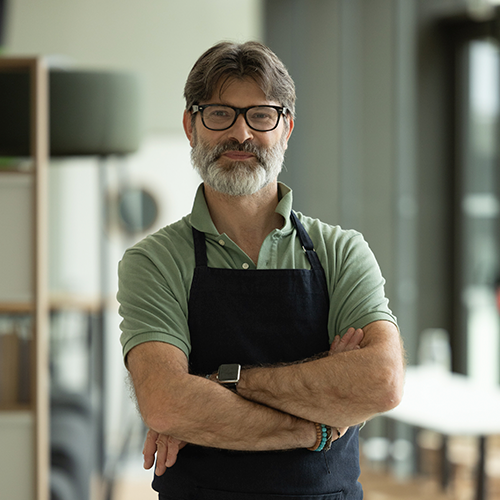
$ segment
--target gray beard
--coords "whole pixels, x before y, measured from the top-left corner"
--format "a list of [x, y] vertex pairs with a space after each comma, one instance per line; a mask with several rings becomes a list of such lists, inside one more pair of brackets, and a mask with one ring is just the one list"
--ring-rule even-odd
[[[212, 147], [198, 139], [195, 133], [194, 138], [195, 143], [191, 151], [191, 158], [193, 166], [205, 183], [217, 192], [232, 196], [245, 196], [254, 194], [274, 180], [282, 170], [285, 150], [285, 134], [279, 143], [270, 148], [263, 148], [250, 143], [241, 144], [236, 141], [231, 141]], [[218, 161], [223, 153], [232, 150], [249, 152], [255, 154], [255, 160], [249, 161], [234, 161], [224, 160], [225, 165], [221, 166]]]

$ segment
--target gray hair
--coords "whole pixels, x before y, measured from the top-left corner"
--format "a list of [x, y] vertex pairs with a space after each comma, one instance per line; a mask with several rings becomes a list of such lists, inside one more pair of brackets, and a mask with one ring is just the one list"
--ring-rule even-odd
[[258, 42], [251, 41], [241, 44], [230, 42], [221, 42], [210, 48], [197, 60], [188, 77], [184, 90], [184, 97], [186, 101], [186, 109], [190, 110], [194, 104], [199, 104], [211, 98], [220, 82], [220, 94], [224, 90], [226, 85], [233, 79], [253, 78], [260, 87], [268, 100], [276, 101], [287, 108], [293, 118], [295, 111], [295, 85], [282, 61], [267, 47]]

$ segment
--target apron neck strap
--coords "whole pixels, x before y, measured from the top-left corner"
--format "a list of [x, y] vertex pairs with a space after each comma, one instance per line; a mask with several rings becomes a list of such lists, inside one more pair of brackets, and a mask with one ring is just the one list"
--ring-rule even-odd
[[208, 261], [207, 259], [206, 248], [205, 234], [192, 227], [193, 239], [194, 243], [196, 267], [207, 267]]
[[310, 263], [313, 269], [322, 269], [322, 266], [316, 253], [314, 249], [314, 245], [312, 241], [307, 232], [298, 218], [294, 211], [292, 209], [291, 214], [291, 219], [297, 231], [302, 247], [305, 252]]

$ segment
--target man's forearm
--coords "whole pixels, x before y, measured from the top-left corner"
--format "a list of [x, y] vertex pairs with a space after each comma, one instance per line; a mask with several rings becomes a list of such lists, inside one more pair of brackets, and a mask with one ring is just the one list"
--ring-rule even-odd
[[187, 363], [172, 346], [150, 343], [135, 347], [129, 356], [129, 368], [133, 380], [140, 411], [147, 426], [160, 434], [169, 435], [180, 440], [204, 446], [249, 451], [289, 449], [313, 446], [315, 439], [315, 428], [313, 423], [245, 399], [209, 380], [187, 373]]
[[361, 348], [347, 352], [342, 352], [313, 361], [294, 365], [271, 368], [254, 368], [242, 371], [241, 379], [238, 385], [238, 393], [246, 398], [308, 420], [324, 423], [336, 427], [351, 426], [360, 423], [376, 414], [387, 410], [397, 405], [401, 396], [403, 376], [403, 362], [402, 351], [396, 327], [385, 322], [369, 325], [366, 330], [368, 334], [361, 344]]
[[245, 399], [214, 383], [201, 378], [188, 375], [191, 383], [183, 383], [184, 393], [176, 402], [176, 410], [169, 404], [165, 405], [165, 415], [146, 423], [153, 429], [162, 434], [168, 434], [193, 444], [226, 449], [254, 451], [291, 449], [312, 446], [315, 433], [312, 423], [299, 418]]

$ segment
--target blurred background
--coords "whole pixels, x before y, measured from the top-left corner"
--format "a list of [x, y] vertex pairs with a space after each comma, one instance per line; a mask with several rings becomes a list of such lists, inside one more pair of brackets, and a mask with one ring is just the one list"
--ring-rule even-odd
[[[499, 300], [500, 278], [499, 75], [500, 12], [491, 0], [149, 0], [140, 3], [129, 0], [43, 0], [0, 0], [0, 58], [43, 56], [49, 67], [52, 102], [63, 102], [56, 88], [65, 77], [98, 78], [96, 85], [111, 85], [98, 109], [106, 121], [109, 106], [108, 135], [121, 126], [124, 139], [118, 146], [69, 147], [71, 129], [80, 143], [97, 132], [80, 117], [96, 102], [85, 83], [69, 107], [49, 110], [52, 118], [59, 112], [59, 129], [50, 128], [54, 139], [48, 169], [47, 282], [50, 309], [49, 344], [51, 403], [51, 499], [94, 500], [149, 498], [150, 472], [142, 473], [141, 454], [144, 430], [129, 393], [119, 340], [116, 267], [125, 249], [151, 232], [188, 214], [199, 179], [190, 166], [189, 145], [182, 131], [183, 85], [192, 65], [205, 49], [221, 40], [259, 40], [269, 45], [285, 63], [297, 85], [297, 117], [281, 180], [294, 188], [295, 209], [334, 225], [361, 230], [376, 255], [387, 282], [386, 291], [401, 328], [410, 365], [434, 365], [445, 371], [466, 375], [477, 385], [497, 389], [500, 381]], [[402, 419], [378, 417], [361, 429], [366, 499], [419, 498], [419, 493], [436, 498], [480, 498], [476, 484], [478, 453], [475, 437], [488, 434], [486, 476], [489, 498], [500, 498], [500, 450], [495, 429], [447, 440], [431, 426], [410, 425]], [[5, 236], [8, 227], [15, 233], [23, 225], [22, 196], [15, 194], [25, 182], [15, 174], [28, 169], [24, 151], [0, 150], [0, 252], [0, 364], [0, 453], [4, 455], [13, 424], [24, 419], [22, 395], [6, 403], [8, 370], [10, 339], [29, 339], [30, 315], [11, 306], [24, 300], [22, 292], [13, 287], [12, 262], [18, 258], [15, 238]], [[0, 121], [6, 138], [17, 117], [8, 114], [8, 86], [0, 87]], [[24, 497], [2, 476], [0, 498], [34, 498], [31, 488]], [[14, 485], [31, 474], [20, 467]], [[12, 462], [12, 454], [0, 462]]]

